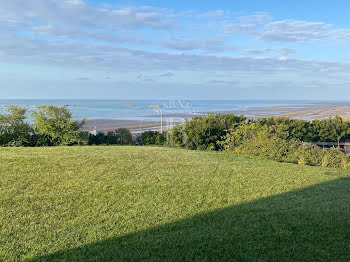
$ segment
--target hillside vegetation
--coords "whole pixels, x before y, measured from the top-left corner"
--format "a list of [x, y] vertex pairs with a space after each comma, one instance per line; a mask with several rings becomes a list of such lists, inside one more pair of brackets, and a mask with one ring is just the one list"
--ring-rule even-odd
[[350, 261], [350, 173], [346, 170], [288, 164], [251, 157], [239, 156], [223, 152], [192, 151], [169, 148], [118, 146], [114, 147], [76, 147], [27, 148], [0, 148], [0, 261], [7, 261], [243, 261]]
[[[87, 120], [78, 121], [73, 119], [72, 113], [66, 106], [60, 107], [53, 105], [40, 105], [30, 112], [32, 126], [28, 121], [28, 108], [12, 105], [0, 110], [0, 146], [9, 147], [29, 147], [87, 145], [158, 145], [184, 148], [194, 150], [221, 151], [225, 150], [238, 154], [252, 155], [283, 162], [314, 166], [350, 168], [350, 155], [344, 154], [339, 143], [350, 140], [350, 122], [345, 121], [340, 117], [309, 121], [286, 118], [274, 118], [248, 119], [242, 115], [238, 116], [233, 114], [209, 114], [186, 119], [182, 125], [177, 124], [166, 132], [146, 131], [139, 136], [133, 137], [129, 129], [119, 128], [106, 134], [102, 132], [85, 132], [80, 129]], [[305, 142], [334, 142], [331, 149], [319, 147]]]

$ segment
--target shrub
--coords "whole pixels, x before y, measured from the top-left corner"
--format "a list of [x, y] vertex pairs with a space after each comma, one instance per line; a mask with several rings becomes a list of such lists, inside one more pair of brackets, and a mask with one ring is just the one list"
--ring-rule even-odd
[[155, 144], [158, 145], [167, 145], [167, 134], [165, 133], [158, 133], [158, 135], [157, 135]]
[[146, 131], [141, 134], [141, 143], [144, 145], [155, 145], [157, 140], [157, 138], [159, 134], [157, 131]]
[[205, 116], [195, 116], [190, 120], [186, 120], [182, 127], [176, 126], [170, 131], [170, 135], [168, 138], [168, 144], [171, 145], [179, 146], [194, 150], [221, 150], [220, 143], [218, 143], [227, 132], [227, 130], [233, 127], [238, 125], [246, 120], [246, 118], [242, 116], [238, 116], [231, 114], [226, 115], [216, 114], [209, 114]]
[[31, 144], [31, 139], [32, 129], [29, 124], [25, 121], [26, 119], [26, 115], [27, 109], [22, 107], [16, 106], [8, 106], [4, 113], [0, 112], [0, 146], [27, 146]]
[[65, 107], [58, 107], [54, 105], [41, 105], [37, 106], [37, 110], [32, 112], [32, 117], [34, 121], [34, 129], [37, 134], [44, 136], [47, 143], [47, 145], [69, 145], [86, 143], [80, 133], [81, 133], [80, 129], [86, 122], [86, 120], [79, 122], [72, 119], [72, 113]]
[[328, 167], [330, 158], [329, 154], [325, 154], [322, 159], [322, 161], [321, 165], [324, 167]]
[[118, 139], [117, 135], [115, 131], [109, 131], [105, 137], [104, 139], [106, 144], [109, 145], [113, 145], [118, 144]]
[[342, 157], [341, 166], [344, 170], [345, 169], [350, 168], [350, 157], [349, 155], [345, 155]]
[[306, 166], [306, 161], [305, 157], [301, 156], [300, 158], [299, 156], [298, 165], [304, 166], [305, 164]]
[[117, 144], [122, 145], [128, 145], [133, 144], [133, 140], [132, 135], [129, 129], [125, 128], [118, 128], [115, 132], [116, 137], [117, 141]]
[[172, 129], [167, 132], [166, 137], [167, 141], [167, 145], [177, 147], [184, 147], [186, 143], [187, 137], [186, 132], [185, 134], [183, 126], [179, 125], [180, 124], [175, 124], [175, 125]]
[[102, 133], [99, 133], [95, 135], [89, 134], [89, 140], [88, 144], [91, 145], [99, 145], [106, 144], [106, 135]]
[[247, 125], [243, 125], [231, 130], [225, 137], [225, 140], [221, 143], [226, 150], [241, 154], [247, 154], [254, 155], [283, 162], [296, 163], [300, 165], [319, 165], [333, 167], [340, 167], [345, 168], [349, 167], [349, 157], [338, 148], [322, 149], [314, 145], [309, 146], [296, 140], [288, 140], [280, 137], [266, 126], [262, 126], [256, 123], [250, 123]]

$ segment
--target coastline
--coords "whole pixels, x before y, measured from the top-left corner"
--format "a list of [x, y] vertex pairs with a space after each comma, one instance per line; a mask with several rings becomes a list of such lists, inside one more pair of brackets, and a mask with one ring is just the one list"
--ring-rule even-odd
[[[182, 113], [170, 114], [164, 113], [163, 129], [166, 130], [173, 126], [176, 123], [181, 123], [186, 118], [190, 118], [197, 115], [204, 115], [210, 113], [219, 114], [217, 113], [228, 114], [244, 115], [249, 118], [278, 117], [285, 117], [308, 120], [321, 119], [338, 116], [342, 117], [346, 121], [350, 121], [350, 102], [311, 102], [301, 105], [275, 106], [264, 106], [246, 107], [242, 110], [231, 110], [219, 111], [199, 112], [192, 114], [187, 113], [181, 114]], [[118, 128], [126, 128], [130, 129], [132, 133], [138, 133], [149, 130], [160, 130], [160, 121], [149, 120], [151, 116], [145, 116], [143, 120], [109, 119], [90, 119], [87, 124], [83, 126], [83, 131], [90, 131], [95, 129], [106, 132], [114, 130]]]

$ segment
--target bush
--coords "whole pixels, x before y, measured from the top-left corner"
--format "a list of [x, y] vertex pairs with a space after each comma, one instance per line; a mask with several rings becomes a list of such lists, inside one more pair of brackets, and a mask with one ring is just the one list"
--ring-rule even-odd
[[146, 131], [141, 134], [141, 143], [144, 145], [155, 145], [156, 143], [157, 138], [159, 134], [157, 131]]
[[220, 144], [218, 143], [227, 132], [228, 129], [238, 125], [246, 120], [246, 118], [242, 116], [236, 116], [232, 114], [225, 115], [217, 114], [209, 114], [205, 116], [195, 116], [190, 120], [186, 120], [183, 126], [181, 127], [177, 125], [172, 129], [168, 138], [168, 144], [171, 145], [184, 147], [188, 149], [197, 150], [221, 150]]
[[133, 144], [132, 134], [131, 133], [129, 129], [125, 128], [118, 128], [115, 132], [117, 143], [117, 144], [122, 145], [129, 145]]
[[175, 124], [175, 126], [167, 132], [167, 136], [166, 137], [167, 141], [167, 145], [175, 147], [185, 147], [187, 136], [183, 130], [183, 127], [178, 124]]
[[141, 134], [140, 140], [139, 142], [144, 145], [166, 145], [167, 143], [167, 134], [165, 133], [161, 133], [157, 131], [146, 131]]
[[106, 136], [105, 136], [103, 140], [105, 140], [100, 142], [104, 143], [104, 142], [108, 145], [113, 145], [118, 144], [118, 139], [117, 135], [115, 131], [109, 131]]
[[0, 112], [0, 146], [27, 146], [31, 145], [31, 136], [33, 131], [29, 124], [25, 121], [26, 119], [26, 115], [27, 109], [22, 107], [16, 106], [8, 106], [4, 113]]
[[336, 167], [349, 168], [349, 157], [338, 148], [322, 149], [314, 145], [311, 146], [296, 140], [288, 140], [280, 137], [266, 126], [262, 126], [256, 123], [251, 123], [231, 130], [226, 136], [224, 141], [221, 143], [226, 150], [241, 154], [245, 154], [254, 155], [283, 162], [295, 163], [301, 165], [310, 165], [330, 167]]
[[37, 106], [37, 110], [32, 112], [32, 117], [34, 121], [34, 130], [39, 137], [41, 136], [46, 138], [40, 142], [45, 141], [46, 145], [66, 145], [83, 144], [88, 143], [81, 134], [80, 128], [86, 123], [86, 120], [79, 122], [72, 119], [72, 113], [65, 107], [58, 107], [54, 105], [41, 105]]

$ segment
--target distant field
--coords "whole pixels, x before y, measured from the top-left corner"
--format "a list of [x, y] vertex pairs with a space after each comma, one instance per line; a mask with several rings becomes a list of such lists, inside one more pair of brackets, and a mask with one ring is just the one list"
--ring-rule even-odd
[[167, 148], [140, 147], [57, 147], [53, 148], [0, 148], [0, 261], [307, 261], [350, 261], [350, 171], [336, 169], [285, 164], [260, 159], [215, 152], [201, 152]]

